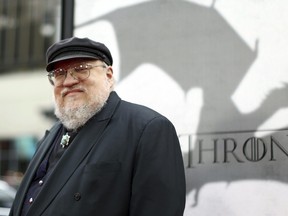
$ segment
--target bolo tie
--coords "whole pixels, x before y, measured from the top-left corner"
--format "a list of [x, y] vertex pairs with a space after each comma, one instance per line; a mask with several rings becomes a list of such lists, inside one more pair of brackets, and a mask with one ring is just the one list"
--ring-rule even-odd
[[77, 132], [68, 132], [67, 130], [66, 134], [65, 134], [62, 136], [60, 144], [62, 148], [64, 148], [68, 147], [68, 146], [74, 137], [76, 136]]

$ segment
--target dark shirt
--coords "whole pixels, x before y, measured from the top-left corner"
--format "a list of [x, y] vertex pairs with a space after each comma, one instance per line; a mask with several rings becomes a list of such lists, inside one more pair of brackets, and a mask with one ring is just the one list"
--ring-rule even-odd
[[[48, 153], [44, 159], [41, 163], [36, 172], [30, 185], [27, 193], [25, 197], [24, 203], [22, 209], [21, 216], [25, 216], [39, 193], [41, 192], [42, 187], [45, 183], [57, 164], [61, 157], [65, 152], [66, 148], [68, 148], [68, 145], [64, 148], [60, 145], [62, 137], [67, 133], [66, 129], [62, 126], [54, 140]], [[70, 133], [72, 132], [68, 133], [70, 136], [69, 143], [71, 143], [77, 133], [76, 132]]]

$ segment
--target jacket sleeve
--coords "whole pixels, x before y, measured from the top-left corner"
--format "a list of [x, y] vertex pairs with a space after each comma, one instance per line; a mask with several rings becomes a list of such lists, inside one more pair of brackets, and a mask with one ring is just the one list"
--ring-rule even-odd
[[158, 117], [153, 119], [145, 126], [138, 144], [135, 162], [132, 189], [132, 196], [130, 206], [130, 216], [182, 216], [185, 206], [185, 178], [183, 160], [177, 135], [173, 125], [165, 117]]

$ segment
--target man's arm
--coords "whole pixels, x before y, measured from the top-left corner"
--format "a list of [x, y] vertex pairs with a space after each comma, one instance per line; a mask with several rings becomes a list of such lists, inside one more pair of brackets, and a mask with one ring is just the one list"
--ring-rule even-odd
[[144, 129], [140, 139], [136, 155], [136, 162], [134, 166], [134, 170], [132, 190], [132, 198], [130, 208], [130, 216], [182, 216], [185, 206], [185, 176], [182, 155], [178, 139], [174, 126], [164, 117], [157, 117], [149, 122]]

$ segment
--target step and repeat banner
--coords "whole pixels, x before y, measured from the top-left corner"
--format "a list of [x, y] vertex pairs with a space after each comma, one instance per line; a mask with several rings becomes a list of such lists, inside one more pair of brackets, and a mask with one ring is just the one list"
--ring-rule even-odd
[[117, 81], [116, 90], [122, 99], [148, 106], [168, 117], [174, 124], [179, 135], [186, 170], [187, 198], [184, 216], [208, 216], [212, 215], [227, 216], [284, 215], [288, 210], [285, 197], [288, 192], [288, 115], [288, 63], [287, 59], [288, 47], [288, 2], [284, 0], [267, 1], [263, 0], [192, 0], [188, 1], [174, 0], [154, 0], [150, 1], [130, 0], [99, 0], [95, 1], [83, 0], [75, 0], [75, 36], [86, 37], [105, 43], [111, 51], [114, 58], [114, 74]]

